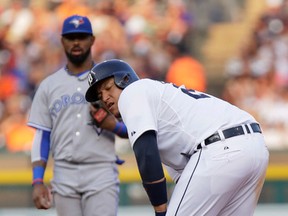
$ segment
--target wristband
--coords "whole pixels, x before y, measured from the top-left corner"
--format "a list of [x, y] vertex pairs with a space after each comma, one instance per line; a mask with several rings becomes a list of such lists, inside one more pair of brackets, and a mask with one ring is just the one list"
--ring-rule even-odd
[[155, 212], [155, 216], [166, 216], [166, 211], [164, 212]]
[[166, 179], [163, 180], [163, 181], [156, 183], [149, 184], [145, 183], [143, 183], [143, 186], [145, 189], [150, 201], [153, 206], [156, 206], [167, 203], [167, 194], [166, 183]]
[[121, 122], [117, 122], [114, 129], [111, 131], [113, 132], [121, 137], [125, 137], [129, 136], [127, 134], [127, 129], [125, 125], [123, 125], [125, 124]]
[[32, 186], [39, 184], [43, 184], [43, 179], [35, 179], [34, 181], [33, 179]]
[[33, 178], [32, 185], [39, 184], [43, 184], [43, 180], [45, 169], [43, 166], [36, 166], [34, 167], [33, 168]]

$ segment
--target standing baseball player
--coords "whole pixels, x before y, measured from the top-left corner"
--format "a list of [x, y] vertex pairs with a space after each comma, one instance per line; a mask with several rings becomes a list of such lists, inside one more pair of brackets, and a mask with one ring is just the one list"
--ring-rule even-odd
[[[63, 216], [99, 216], [104, 214], [108, 216], [116, 216], [119, 197], [119, 183], [114, 144], [115, 133], [123, 138], [127, 133], [125, 125], [117, 120], [113, 115], [106, 112], [101, 103], [96, 103], [92, 106], [85, 99], [85, 93], [88, 87], [88, 74], [91, 68], [95, 65], [91, 56], [91, 48], [95, 39], [93, 35], [91, 24], [88, 18], [83, 16], [74, 15], [64, 20], [61, 40], [67, 59], [67, 64], [62, 68], [42, 81], [35, 95], [30, 112], [28, 124], [37, 129], [33, 144], [31, 157], [33, 168], [33, 199], [35, 206], [39, 209], [49, 209], [53, 203], [50, 191], [43, 183], [44, 174], [50, 150], [54, 159], [52, 189], [57, 214]], [[102, 130], [102, 126], [110, 130]]]
[[[250, 114], [222, 100], [205, 93], [187, 89], [183, 86], [176, 86], [170, 83], [166, 83], [149, 79], [139, 79], [133, 69], [126, 62], [119, 60], [108, 60], [97, 65], [91, 70], [88, 80], [90, 86], [85, 95], [87, 101], [93, 101], [101, 99], [115, 116], [121, 116], [127, 128], [130, 142], [135, 154], [143, 185], [157, 216], [167, 215], [172, 216], [188, 216], [243, 215], [247, 216], [253, 215], [265, 177], [269, 154], [264, 141], [260, 126]], [[167, 209], [166, 182], [161, 163], [165, 165], [176, 185]]]

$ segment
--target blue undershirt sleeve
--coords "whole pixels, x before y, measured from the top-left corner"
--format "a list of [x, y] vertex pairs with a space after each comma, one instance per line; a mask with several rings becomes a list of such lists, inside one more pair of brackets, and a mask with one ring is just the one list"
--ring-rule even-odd
[[165, 179], [157, 143], [156, 132], [151, 130], [142, 134], [135, 142], [133, 148], [135, 154], [138, 167], [142, 179], [142, 183], [148, 196], [150, 201], [153, 206], [158, 206], [167, 203], [167, 196], [166, 179]]
[[37, 129], [36, 132], [33, 143], [31, 153], [31, 161], [33, 162], [41, 160], [47, 162], [49, 157], [50, 147], [50, 135], [51, 133], [52, 132], [39, 129]]
[[133, 146], [133, 148], [135, 155], [139, 171], [143, 182], [151, 182], [156, 181], [163, 178], [164, 177], [164, 173], [157, 144], [156, 132], [151, 130], [147, 131], [140, 136], [135, 142]]
[[47, 162], [49, 157], [50, 147], [50, 136], [51, 132], [45, 131], [43, 131], [42, 136], [41, 145], [41, 149], [40, 147], [41, 151], [40, 153], [41, 155], [41, 159]]

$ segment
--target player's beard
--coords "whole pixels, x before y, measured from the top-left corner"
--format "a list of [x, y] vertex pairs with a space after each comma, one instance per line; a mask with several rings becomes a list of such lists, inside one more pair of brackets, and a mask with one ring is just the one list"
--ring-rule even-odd
[[91, 51], [91, 48], [89, 48], [86, 52], [80, 55], [73, 55], [66, 51], [65, 52], [66, 55], [70, 62], [71, 62], [75, 65], [79, 66], [84, 63], [86, 59], [87, 59]]

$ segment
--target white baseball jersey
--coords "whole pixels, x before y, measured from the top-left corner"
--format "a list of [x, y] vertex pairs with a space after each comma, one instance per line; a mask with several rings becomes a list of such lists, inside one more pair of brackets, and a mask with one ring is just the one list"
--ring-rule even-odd
[[89, 105], [85, 99], [85, 93], [88, 87], [87, 77], [88, 71], [80, 76], [73, 76], [68, 73], [63, 68], [42, 81], [35, 95], [30, 112], [28, 124], [33, 127], [51, 132], [51, 149], [54, 160], [58, 161], [62, 160], [80, 163], [103, 162], [115, 161], [114, 140], [114, 136], [111, 132], [103, 131], [90, 124], [91, 120], [89, 112]]
[[[174, 170], [181, 173], [187, 163], [187, 159], [180, 153], [192, 154], [194, 148], [205, 139], [220, 129], [228, 128], [242, 123], [256, 121], [251, 115], [224, 101], [207, 94], [201, 93], [193, 90], [191, 91], [186, 90], [184, 86], [177, 88], [172, 84], [164, 83], [147, 79], [143, 79], [133, 83], [124, 89], [120, 96], [119, 103], [119, 110], [124, 122], [127, 126], [129, 138], [132, 146], [138, 137], [146, 131], [151, 130], [155, 130], [157, 134], [158, 147], [163, 164], [169, 167], [168, 170]], [[172, 179], [180, 175], [173, 174]]]
[[[252, 216], [256, 206], [264, 182], [269, 156], [262, 133], [258, 131], [248, 131], [245, 127], [256, 121], [250, 114], [224, 101], [207, 94], [185, 89], [184, 86], [179, 88], [174, 85], [146, 79], [142, 79], [131, 84], [124, 89], [120, 96], [118, 104], [120, 113], [127, 127], [131, 144], [133, 146], [138, 137], [146, 131], [153, 130], [157, 132], [157, 142], [161, 160], [173, 180], [177, 182], [170, 198], [166, 216], [182, 216], [203, 215], [210, 216], [219, 215], [223, 216], [242, 215]], [[244, 133], [225, 140], [222, 130], [242, 125]], [[207, 146], [204, 145], [204, 140], [216, 132], [223, 138]], [[202, 148], [195, 150], [196, 146], [201, 143]]]

